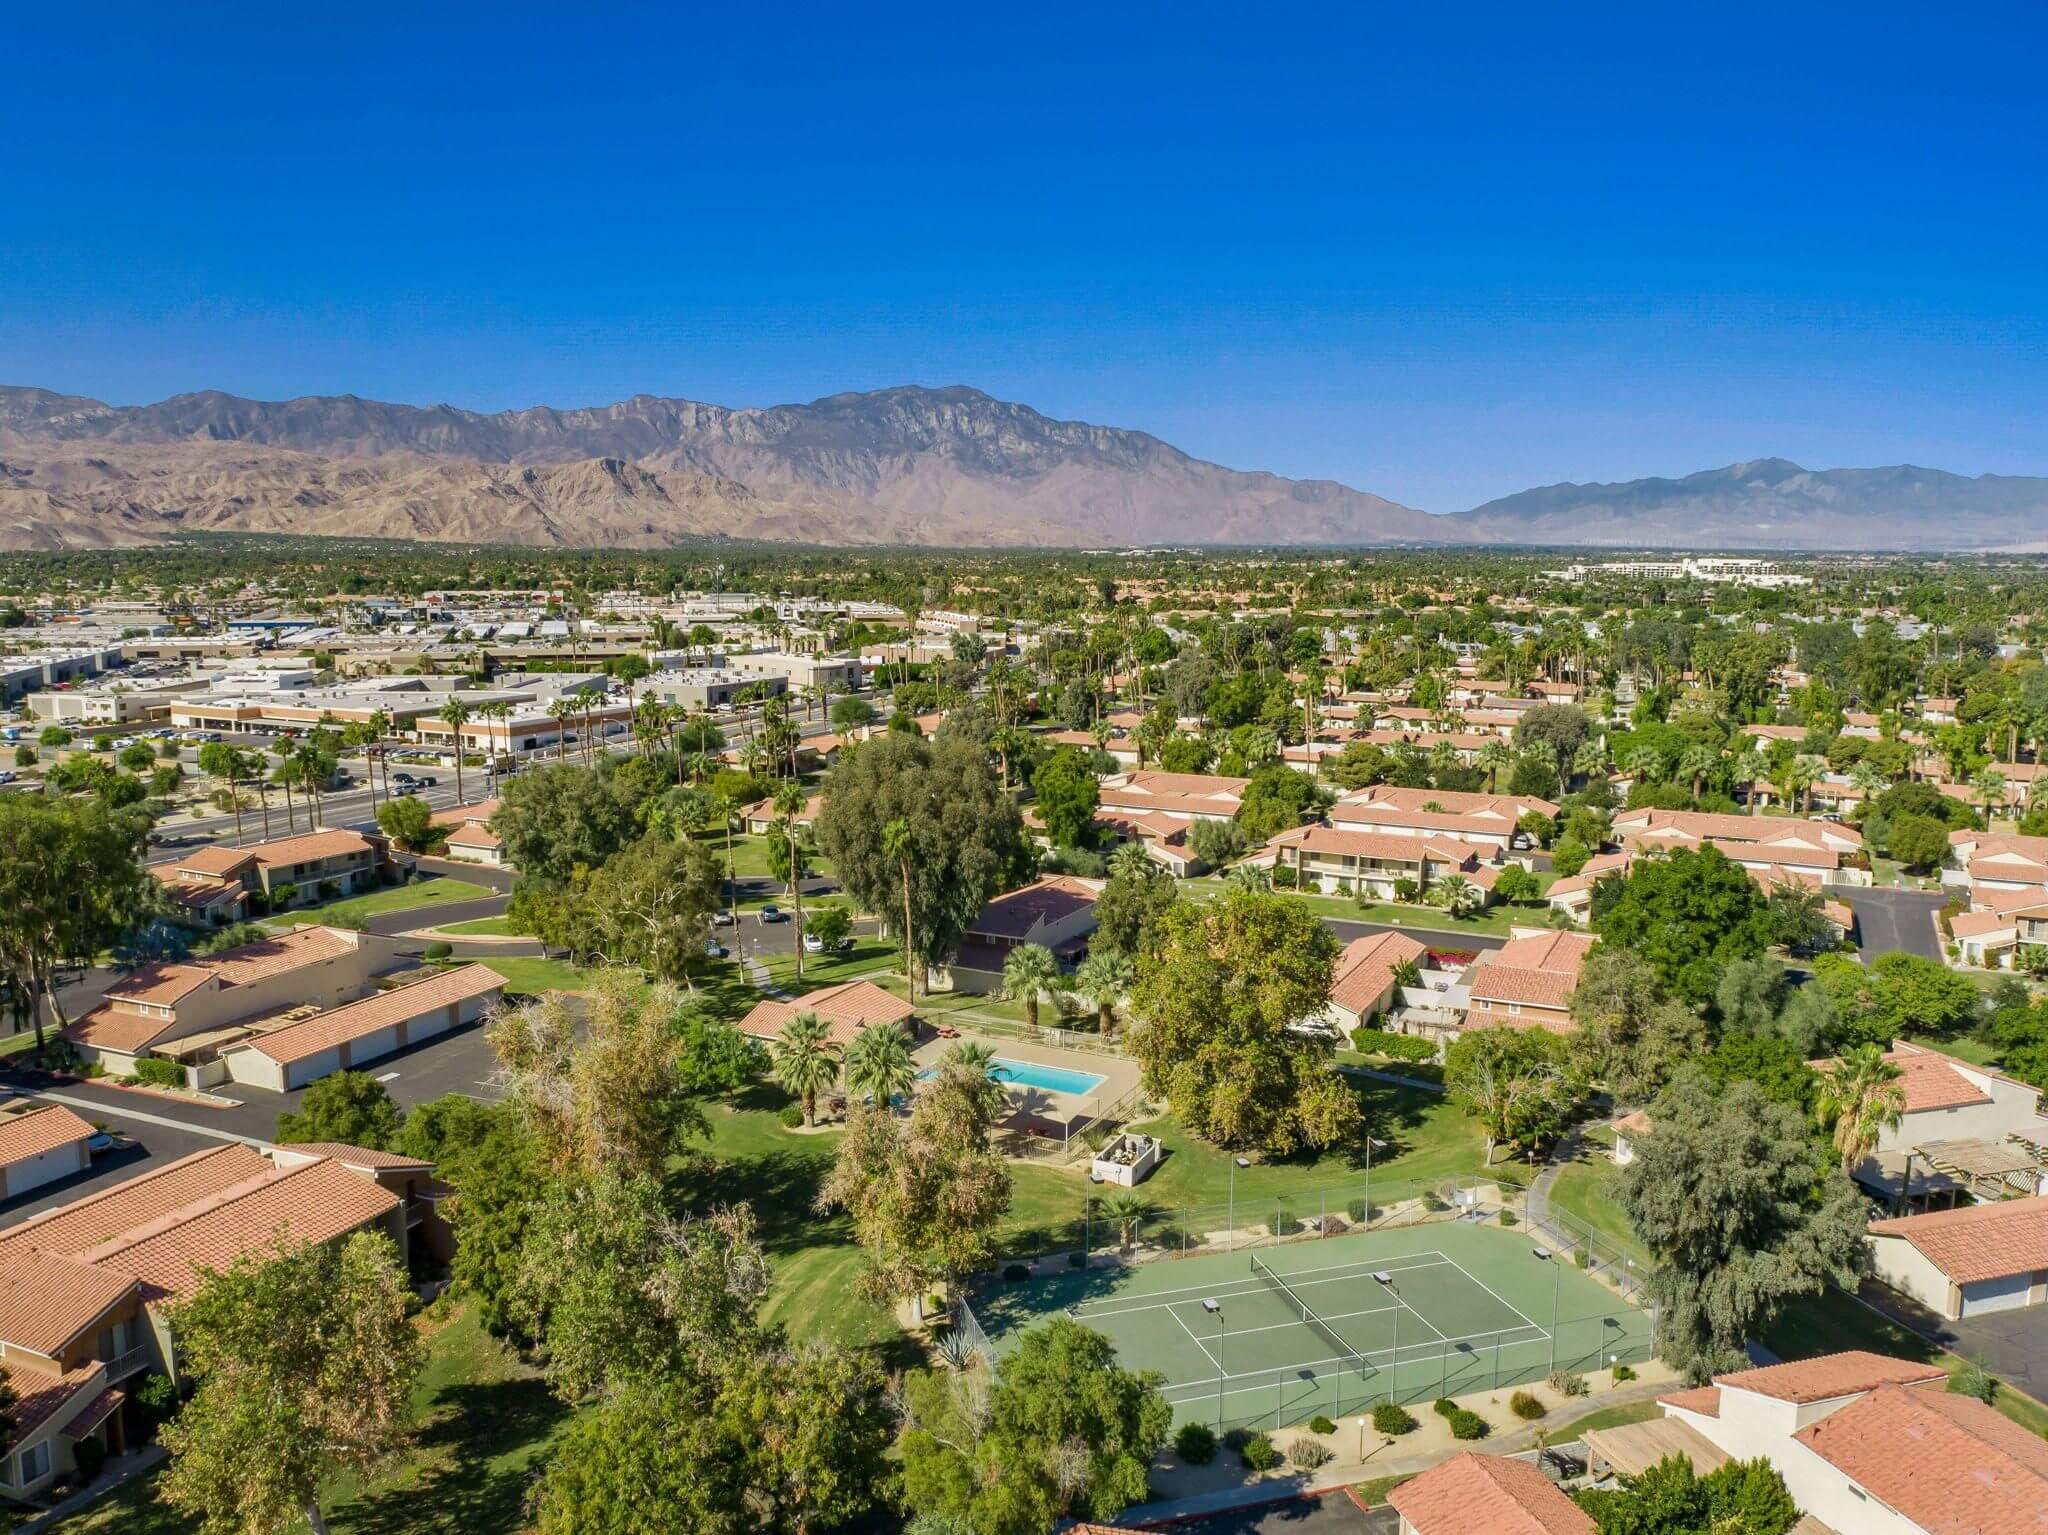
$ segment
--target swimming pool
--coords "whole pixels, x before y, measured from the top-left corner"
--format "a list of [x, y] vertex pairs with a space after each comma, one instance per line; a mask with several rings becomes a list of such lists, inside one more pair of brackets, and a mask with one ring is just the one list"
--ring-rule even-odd
[[[993, 1062], [992, 1075], [1004, 1084], [1085, 1097], [1095, 1092], [1106, 1080], [1103, 1075], [1056, 1067], [1041, 1063], [996, 1057]], [[919, 1074], [922, 1081], [936, 1074], [935, 1067]]]

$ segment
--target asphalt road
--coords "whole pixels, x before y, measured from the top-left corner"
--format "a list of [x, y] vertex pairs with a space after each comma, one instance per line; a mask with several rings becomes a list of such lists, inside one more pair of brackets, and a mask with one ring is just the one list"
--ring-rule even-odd
[[1942, 893], [1910, 890], [1888, 887], [1876, 887], [1848, 890], [1844, 895], [1857, 915], [1859, 949], [1866, 963], [1887, 952], [1902, 951], [1940, 962], [1943, 956], [1934, 918], [1946, 900]]
[[1347, 943], [1358, 938], [1388, 932], [1402, 933], [1437, 950], [1496, 950], [1507, 942], [1504, 937], [1476, 932], [1446, 931], [1415, 926], [1361, 922], [1325, 917], [1324, 923], [1342, 943]]
[[1398, 1516], [1384, 1506], [1370, 1513], [1360, 1510], [1342, 1490], [1335, 1490], [1319, 1496], [1305, 1496], [1190, 1520], [1177, 1520], [1170, 1526], [1176, 1535], [1396, 1535], [1399, 1525]]

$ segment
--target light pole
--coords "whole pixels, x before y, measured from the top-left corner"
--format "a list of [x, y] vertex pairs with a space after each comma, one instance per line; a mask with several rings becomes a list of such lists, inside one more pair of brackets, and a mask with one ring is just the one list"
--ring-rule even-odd
[[1225, 1342], [1224, 1319], [1222, 1307], [1218, 1299], [1206, 1298], [1201, 1302], [1205, 1312], [1215, 1317], [1217, 1324], [1218, 1348], [1216, 1358], [1217, 1378], [1216, 1423], [1219, 1430], [1222, 1425], [1223, 1388], [1226, 1372], [1223, 1361]]
[[1227, 1231], [1226, 1252], [1234, 1250], [1234, 1194], [1235, 1172], [1240, 1168], [1248, 1168], [1250, 1163], [1248, 1158], [1237, 1156], [1232, 1159], [1230, 1172], [1229, 1195], [1229, 1208], [1227, 1218]]
[[1377, 1270], [1372, 1277], [1395, 1299], [1393, 1360], [1391, 1368], [1392, 1380], [1389, 1401], [1399, 1405], [1399, 1388], [1398, 1369], [1400, 1361], [1399, 1319], [1403, 1303], [1400, 1293], [1391, 1273]]
[[1375, 1148], [1382, 1147], [1387, 1143], [1377, 1141], [1369, 1133], [1365, 1140], [1365, 1209], [1364, 1226], [1369, 1231], [1373, 1217], [1373, 1210], [1370, 1197], [1370, 1184], [1372, 1161], [1372, 1154]]
[[1532, 1254], [1538, 1260], [1552, 1265], [1553, 1279], [1553, 1300], [1549, 1337], [1550, 1373], [1556, 1374], [1556, 1331], [1559, 1307], [1559, 1288], [1561, 1284], [1561, 1269], [1552, 1253], [1542, 1248], [1532, 1248]]

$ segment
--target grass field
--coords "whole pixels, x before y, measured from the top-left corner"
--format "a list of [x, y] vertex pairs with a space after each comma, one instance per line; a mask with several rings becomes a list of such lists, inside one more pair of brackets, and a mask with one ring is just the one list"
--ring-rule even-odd
[[1050, 1315], [1066, 1313], [1111, 1337], [1126, 1365], [1163, 1372], [1166, 1394], [1183, 1418], [1223, 1425], [1285, 1426], [1321, 1412], [1336, 1418], [1382, 1400], [1414, 1402], [1541, 1378], [1557, 1367], [1583, 1371], [1647, 1357], [1650, 1320], [1559, 1260], [1539, 1261], [1522, 1235], [1494, 1225], [1448, 1217], [1420, 1225], [1128, 1267], [1095, 1268], [998, 1286], [977, 1297], [974, 1309], [998, 1350]]
[[472, 936], [517, 936], [505, 916], [474, 919], [442, 926], [440, 930], [448, 933]]
[[[1341, 920], [1398, 925], [1445, 935], [1470, 934], [1506, 937], [1513, 923], [1541, 925], [1548, 920], [1548, 906], [1497, 906], [1469, 919], [1454, 917], [1441, 909], [1421, 904], [1361, 902], [1352, 897], [1300, 892], [1292, 896], [1321, 916]], [[1221, 891], [1224, 882], [1210, 875], [1182, 881], [1181, 888], [1194, 899], [1204, 900]]]
[[265, 918], [262, 925], [275, 929], [314, 924], [349, 925], [380, 914], [489, 898], [498, 892], [477, 884], [450, 877], [435, 877]]
[[1605, 1155], [1590, 1150], [1562, 1171], [1551, 1191], [1551, 1204], [1587, 1231], [1611, 1244], [1622, 1256], [1633, 1259], [1640, 1265], [1648, 1263], [1648, 1252], [1636, 1236], [1614, 1198], [1614, 1187], [1620, 1172]]
[[506, 979], [508, 996], [538, 995], [551, 990], [579, 992], [589, 988], [593, 973], [569, 962], [529, 956], [492, 956], [483, 961]]

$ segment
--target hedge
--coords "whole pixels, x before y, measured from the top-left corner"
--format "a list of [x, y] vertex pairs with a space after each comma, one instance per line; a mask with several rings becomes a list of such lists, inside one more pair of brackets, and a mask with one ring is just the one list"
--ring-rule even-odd
[[1398, 1033], [1382, 1029], [1361, 1026], [1352, 1030], [1350, 1038], [1354, 1049], [1365, 1054], [1376, 1054], [1399, 1060], [1419, 1063], [1433, 1060], [1437, 1052], [1436, 1041], [1420, 1036]]

